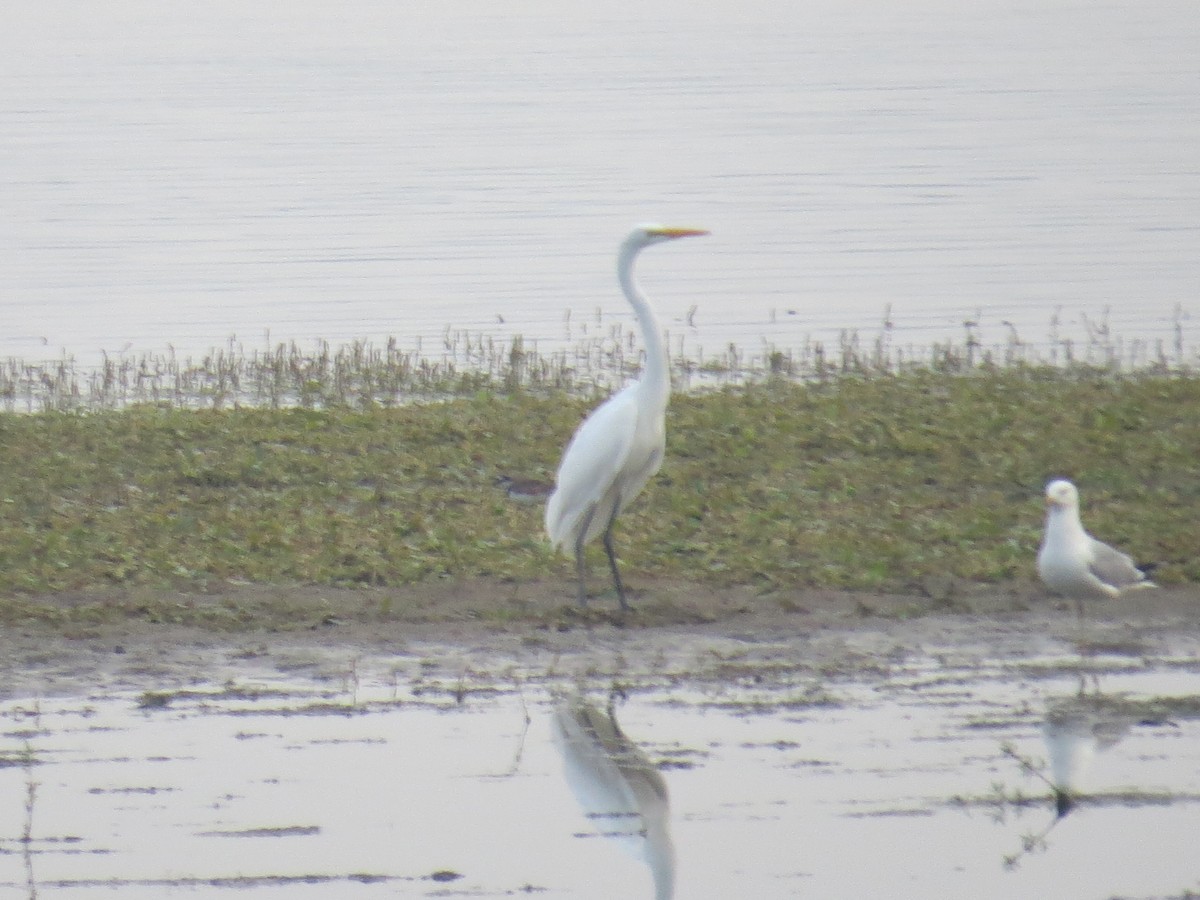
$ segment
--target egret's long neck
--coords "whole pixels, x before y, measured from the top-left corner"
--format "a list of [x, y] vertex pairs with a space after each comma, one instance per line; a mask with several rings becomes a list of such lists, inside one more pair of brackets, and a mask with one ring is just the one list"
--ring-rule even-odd
[[670, 392], [670, 380], [666, 349], [661, 329], [656, 316], [646, 297], [642, 294], [634, 279], [633, 266], [641, 246], [622, 245], [618, 258], [618, 277], [622, 290], [635, 312], [638, 319], [646, 352], [646, 362], [640, 381], [640, 389], [646, 396], [656, 398], [665, 408]]

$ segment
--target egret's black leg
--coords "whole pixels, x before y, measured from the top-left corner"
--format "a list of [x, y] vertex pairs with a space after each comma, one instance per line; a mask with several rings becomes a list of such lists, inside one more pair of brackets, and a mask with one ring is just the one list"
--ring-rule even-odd
[[594, 505], [589, 511], [579, 530], [579, 536], [576, 542], [575, 549], [579, 602], [582, 607], [586, 607], [588, 602], [586, 582], [585, 539], [591, 520], [595, 513]]
[[578, 599], [581, 606], [586, 608], [588, 599], [586, 585], [586, 567], [584, 549], [581, 541], [576, 550], [576, 562], [578, 586]]
[[624, 612], [630, 609], [628, 604], [625, 590], [620, 575], [612, 541], [612, 529], [615, 518], [610, 521], [604, 533], [603, 542], [610, 565], [621, 608]]

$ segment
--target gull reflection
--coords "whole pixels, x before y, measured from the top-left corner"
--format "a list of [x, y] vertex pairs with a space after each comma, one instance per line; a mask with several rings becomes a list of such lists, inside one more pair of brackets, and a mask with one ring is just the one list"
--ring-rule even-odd
[[1118, 699], [1101, 694], [1097, 685], [1094, 693], [1088, 694], [1082, 682], [1076, 694], [1052, 699], [1048, 704], [1043, 730], [1043, 737], [1049, 753], [1051, 786], [1054, 792], [1057, 814], [1060, 819], [1072, 810], [1083, 789], [1087, 774], [1097, 753], [1107, 750], [1121, 741], [1129, 732], [1134, 721], [1127, 706]]
[[1087, 774], [1096, 755], [1120, 742], [1129, 732], [1135, 721], [1130, 705], [1119, 697], [1102, 695], [1095, 680], [1093, 693], [1087, 693], [1085, 680], [1081, 678], [1077, 693], [1047, 699], [1042, 735], [1049, 755], [1048, 775], [1036, 764], [1010, 748], [1006, 752], [1020, 763], [1024, 771], [1042, 780], [1051, 788], [1056, 813], [1038, 833], [1021, 835], [1021, 850], [1003, 858], [1006, 869], [1015, 869], [1026, 855], [1047, 851], [1049, 835], [1075, 807], [1084, 790]]
[[[1076, 807], [1080, 800], [1087, 796], [1086, 783], [1091, 766], [1098, 754], [1115, 746], [1129, 734], [1133, 725], [1146, 723], [1139, 715], [1142, 708], [1122, 695], [1105, 695], [1100, 690], [1098, 678], [1092, 676], [1092, 692], [1087, 691], [1087, 680], [1081, 676], [1078, 690], [1071, 694], [1048, 698], [1042, 728], [1042, 736], [1049, 755], [1048, 767], [1037, 764], [1009, 748], [1005, 752], [1020, 763], [1025, 772], [1043, 781], [1051, 790], [1055, 806], [1054, 815], [1042, 830], [1035, 834], [1022, 835], [1020, 851], [1004, 858], [1006, 868], [1015, 868], [1026, 855], [1048, 850], [1048, 836]], [[1028, 802], [1019, 796], [1013, 803], [1024, 806]]]
[[602, 711], [578, 694], [557, 702], [552, 723], [555, 742], [562, 756], [567, 780], [579, 804], [600, 835], [618, 840], [648, 864], [654, 881], [656, 900], [669, 900], [674, 894], [675, 853], [669, 830], [669, 801], [666, 783], [660, 772], [641, 750], [626, 737], [617, 724], [611, 702], [606, 712]]

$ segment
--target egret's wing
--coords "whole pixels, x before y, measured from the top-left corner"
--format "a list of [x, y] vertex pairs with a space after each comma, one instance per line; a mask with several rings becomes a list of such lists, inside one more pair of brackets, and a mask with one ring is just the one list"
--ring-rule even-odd
[[609, 495], [630, 454], [637, 426], [636, 384], [627, 387], [596, 408], [577, 429], [564, 454], [557, 473], [555, 491], [548, 502], [546, 512], [546, 529], [552, 543], [556, 546], [574, 542], [583, 521], [590, 511], [610, 500]]
[[1125, 588], [1144, 581], [1144, 575], [1129, 556], [1104, 543], [1093, 538], [1091, 543], [1092, 559], [1089, 565], [1090, 572], [1103, 582], [1117, 588]]

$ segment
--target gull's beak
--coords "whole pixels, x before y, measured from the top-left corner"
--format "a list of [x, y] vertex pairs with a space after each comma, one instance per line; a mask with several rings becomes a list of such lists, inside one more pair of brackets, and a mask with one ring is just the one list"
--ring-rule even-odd
[[702, 236], [707, 235], [711, 232], [703, 229], [680, 227], [664, 227], [654, 229], [652, 233], [670, 238], [680, 238], [690, 236]]

